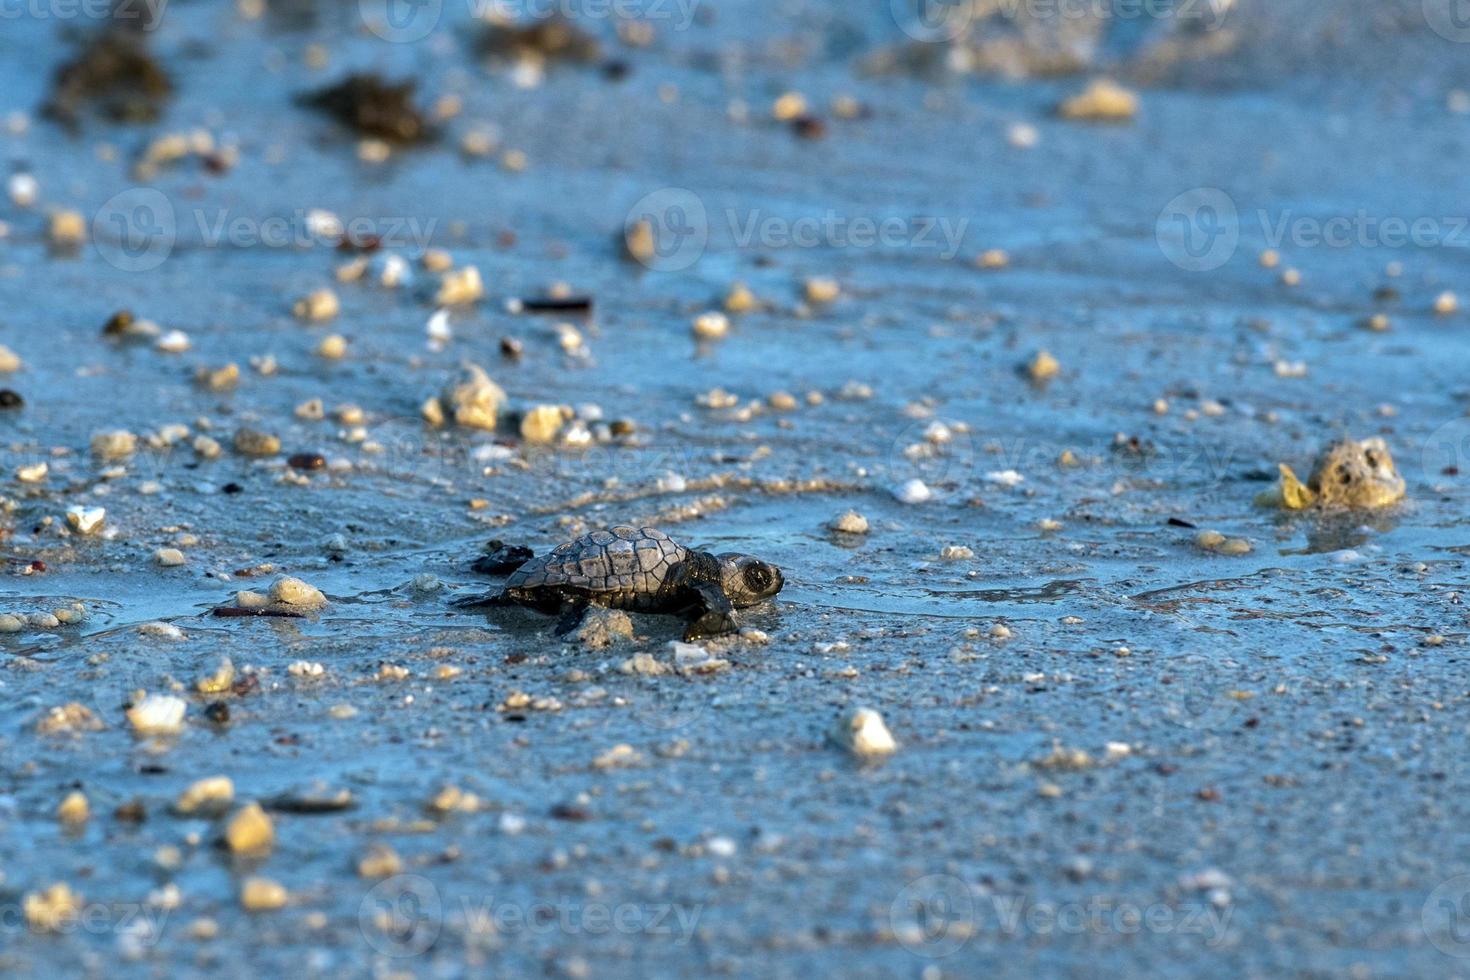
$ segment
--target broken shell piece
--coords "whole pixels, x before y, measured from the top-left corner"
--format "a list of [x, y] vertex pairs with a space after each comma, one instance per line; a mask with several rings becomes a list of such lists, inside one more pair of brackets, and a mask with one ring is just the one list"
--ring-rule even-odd
[[520, 430], [522, 436], [527, 442], [544, 444], [552, 442], [570, 414], [559, 405], [538, 405], [526, 412], [521, 421]]
[[862, 758], [875, 758], [890, 755], [895, 752], [898, 746], [880, 714], [871, 708], [859, 708], [843, 714], [830, 734], [831, 740], [840, 747]]
[[56, 932], [75, 925], [84, 900], [64, 883], [56, 883], [42, 891], [27, 893], [23, 900], [23, 909], [27, 924], [30, 928], [39, 932]]
[[736, 314], [749, 312], [758, 308], [759, 303], [754, 294], [744, 282], [736, 282], [731, 287], [724, 301], [724, 308], [727, 313]]
[[434, 300], [437, 305], [444, 306], [465, 304], [479, 301], [484, 296], [484, 286], [478, 269], [474, 266], [466, 266], [460, 269], [447, 272], [441, 277], [440, 286]]
[[1060, 371], [1060, 362], [1045, 349], [1036, 354], [1026, 367], [1026, 372], [1033, 381], [1041, 382], [1054, 378]]
[[727, 335], [729, 330], [729, 318], [723, 313], [712, 311], [701, 314], [692, 321], [692, 331], [696, 338], [707, 340], [721, 339]]
[[57, 811], [57, 818], [63, 824], [75, 827], [85, 823], [90, 818], [90, 807], [86, 796], [80, 791], [74, 790], [65, 797], [59, 805]]
[[1139, 100], [1134, 93], [1106, 78], [1095, 79], [1083, 92], [1064, 100], [1058, 108], [1058, 113], [1063, 119], [1088, 121], [1121, 122], [1131, 120], [1136, 114]]
[[233, 853], [246, 855], [258, 855], [267, 852], [273, 847], [275, 839], [273, 823], [258, 803], [252, 802], [238, 811], [225, 827], [225, 842]]
[[424, 408], [425, 418], [433, 424], [440, 424], [447, 417], [464, 427], [495, 430], [499, 412], [507, 399], [503, 389], [490, 379], [489, 375], [478, 365], [466, 363], [456, 381], [447, 386], [433, 407], [427, 403]]
[[340, 302], [335, 292], [326, 288], [322, 288], [297, 301], [293, 307], [293, 314], [300, 319], [315, 322], [319, 322], [335, 318], [340, 311]]
[[234, 440], [234, 449], [243, 455], [256, 456], [270, 456], [278, 454], [281, 449], [281, 442], [279, 437], [273, 434], [254, 429], [242, 428], [236, 434]]
[[132, 455], [137, 450], [137, 436], [129, 431], [120, 429], [100, 432], [92, 436], [90, 445], [92, 454], [101, 460], [118, 460]]
[[75, 506], [68, 509], [65, 513], [66, 520], [69, 526], [78, 533], [84, 535], [92, 535], [101, 529], [105, 522], [105, 509], [100, 507], [89, 507]]
[[190, 785], [179, 797], [175, 804], [175, 811], [181, 815], [216, 815], [224, 812], [234, 800], [234, 788], [231, 780], [224, 776], [214, 776], [198, 780]]
[[279, 910], [287, 904], [289, 897], [287, 890], [279, 883], [271, 879], [256, 876], [245, 879], [241, 887], [240, 902], [245, 910], [254, 912]]
[[269, 589], [268, 596], [273, 604], [299, 611], [317, 611], [327, 606], [327, 600], [321, 591], [298, 578], [286, 576], [276, 580]]
[[348, 345], [347, 339], [338, 334], [332, 334], [322, 339], [316, 349], [317, 355], [327, 360], [337, 360], [346, 356]]
[[869, 521], [861, 514], [853, 510], [849, 510], [840, 514], [831, 521], [830, 528], [835, 531], [848, 534], [867, 534], [870, 529]]
[[148, 694], [127, 710], [126, 717], [135, 731], [143, 735], [167, 735], [176, 734], [182, 730], [187, 704], [183, 699], [172, 695]]
[[806, 281], [804, 287], [804, 294], [808, 302], [815, 304], [823, 304], [835, 301], [840, 296], [840, 286], [835, 279], [820, 277], [813, 277]]

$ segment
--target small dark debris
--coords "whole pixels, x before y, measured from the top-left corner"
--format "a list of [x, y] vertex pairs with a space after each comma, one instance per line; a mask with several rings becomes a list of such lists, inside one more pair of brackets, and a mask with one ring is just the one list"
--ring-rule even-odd
[[528, 313], [576, 313], [591, 314], [593, 307], [593, 299], [589, 296], [573, 296], [569, 297], [539, 297], [516, 300], [516, 310]]
[[819, 117], [808, 115], [801, 115], [794, 119], [791, 124], [794, 132], [801, 138], [815, 140], [824, 138], [827, 134], [826, 122]]
[[521, 341], [512, 337], [503, 337], [500, 342], [500, 351], [503, 357], [510, 359], [519, 359], [523, 353], [523, 345]]
[[321, 814], [345, 811], [354, 807], [356, 802], [351, 791], [345, 788], [333, 788], [325, 786], [314, 785], [305, 788], [287, 791], [262, 801], [265, 808], [275, 811], [296, 814]]
[[360, 135], [379, 138], [405, 144], [421, 142], [432, 138], [432, 131], [412, 101], [417, 82], [411, 80], [393, 84], [374, 73], [359, 73], [351, 75], [339, 82], [300, 97], [301, 104], [328, 114]]
[[232, 481], [221, 486], [221, 492], [230, 495], [241, 493], [244, 488], [239, 484]]
[[0, 388], [0, 410], [9, 409], [18, 409], [24, 407], [24, 399], [20, 394], [12, 389], [6, 388]]
[[221, 606], [213, 609], [212, 614], [217, 617], [228, 618], [257, 617], [290, 618], [303, 618], [301, 613], [289, 611], [265, 608], [257, 609], [234, 606]]
[[293, 469], [307, 471], [320, 470], [326, 466], [326, 461], [323, 455], [318, 453], [297, 453], [289, 457], [287, 462], [289, 467]]
[[1167, 522], [1169, 526], [1191, 529], [1196, 529], [1198, 525], [1183, 519], [1175, 517], [1170, 517]]
[[50, 97], [42, 108], [43, 114], [70, 127], [78, 125], [87, 106], [92, 103], [108, 120], [124, 123], [151, 123], [159, 118], [163, 102], [171, 95], [173, 87], [168, 75], [146, 50], [146, 34], [120, 28], [111, 28], [96, 34], [84, 43], [74, 59], [62, 65], [55, 73]]
[[221, 701], [214, 701], [207, 705], [204, 713], [206, 718], [210, 721], [217, 724], [227, 724], [231, 719], [231, 714], [229, 706], [225, 703]]
[[551, 808], [550, 815], [555, 819], [577, 822], [583, 822], [591, 819], [591, 812], [583, 807], [566, 803], [558, 803]]
[[141, 799], [136, 796], [116, 806], [114, 813], [114, 817], [118, 822], [137, 824], [144, 822], [147, 816], [145, 806]]
[[116, 312], [107, 320], [103, 327], [102, 334], [107, 337], [115, 337], [123, 335], [135, 322], [134, 315], [128, 310], [124, 309]]

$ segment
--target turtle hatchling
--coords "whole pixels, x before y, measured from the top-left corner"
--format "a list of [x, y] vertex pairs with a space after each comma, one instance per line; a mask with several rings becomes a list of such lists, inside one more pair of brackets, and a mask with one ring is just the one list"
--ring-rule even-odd
[[779, 593], [785, 582], [778, 567], [749, 555], [734, 553], [713, 554], [684, 548], [658, 529], [619, 526], [595, 531], [559, 546], [544, 556], [526, 561], [509, 574], [502, 591], [455, 600], [459, 608], [518, 605], [561, 616], [556, 633], [564, 634], [576, 629], [589, 605], [635, 611], [679, 615], [689, 621], [683, 637], [688, 641], [737, 631], [734, 609], [752, 606]]

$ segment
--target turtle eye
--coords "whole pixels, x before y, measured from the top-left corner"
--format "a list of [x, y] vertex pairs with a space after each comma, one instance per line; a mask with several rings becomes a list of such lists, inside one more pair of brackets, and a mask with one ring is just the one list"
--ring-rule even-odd
[[747, 588], [755, 594], [760, 594], [767, 590], [771, 584], [772, 579], [769, 571], [763, 564], [753, 564], [744, 569], [744, 577]]

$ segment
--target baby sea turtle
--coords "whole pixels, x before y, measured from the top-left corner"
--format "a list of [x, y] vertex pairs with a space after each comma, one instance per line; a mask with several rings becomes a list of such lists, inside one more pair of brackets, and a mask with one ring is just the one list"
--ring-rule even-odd
[[733, 553], [715, 554], [683, 548], [658, 529], [614, 526], [562, 544], [543, 557], [527, 560], [511, 573], [500, 591], [454, 601], [459, 608], [518, 605], [562, 616], [556, 632], [563, 634], [574, 630], [590, 605], [627, 610], [681, 615], [689, 621], [683, 637], [688, 641], [738, 630], [733, 610], [756, 604], [779, 593], [785, 582], [779, 568], [748, 555]]

